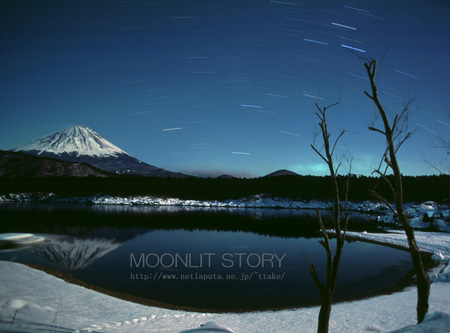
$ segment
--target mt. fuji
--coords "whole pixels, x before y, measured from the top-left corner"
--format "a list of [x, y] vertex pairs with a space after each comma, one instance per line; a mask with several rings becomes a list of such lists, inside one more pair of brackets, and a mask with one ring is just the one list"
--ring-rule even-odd
[[135, 158], [102, 137], [90, 128], [78, 126], [75, 126], [35, 140], [15, 148], [10, 151], [22, 152], [37, 156], [49, 157], [72, 162], [87, 163], [100, 169], [118, 174], [134, 174], [146, 176], [169, 177], [183, 177], [187, 176], [180, 173], [175, 173], [147, 164]]
[[49, 153], [57, 155], [67, 154], [71, 156], [111, 157], [117, 157], [123, 154], [129, 155], [128, 154], [103, 138], [96, 132], [86, 127], [76, 126], [55, 133], [30, 142], [18, 147], [11, 149], [14, 151], [33, 152], [33, 154], [44, 156], [48, 155]]

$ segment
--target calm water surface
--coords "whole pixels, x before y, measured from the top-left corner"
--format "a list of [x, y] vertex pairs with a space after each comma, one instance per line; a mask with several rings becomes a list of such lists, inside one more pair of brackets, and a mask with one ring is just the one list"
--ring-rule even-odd
[[[165, 209], [145, 207], [108, 207], [29, 204], [31, 205], [0, 205], [2, 219], [1, 232], [32, 232], [46, 235], [46, 242], [32, 247], [0, 251], [0, 259], [41, 264], [67, 272], [82, 280], [105, 288], [176, 305], [222, 310], [251, 310], [302, 306], [319, 304], [318, 292], [309, 274], [309, 264], [315, 263], [319, 276], [323, 276], [326, 258], [324, 249], [308, 229], [312, 212], [277, 210], [253, 210]], [[413, 269], [408, 252], [362, 242], [347, 242], [344, 249], [335, 299], [342, 300], [365, 296], [391, 288], [401, 281]], [[302, 235], [297, 226], [303, 227], [307, 231]], [[258, 232], [238, 231], [260, 228]], [[276, 235], [278, 230], [282, 230], [281, 235]]]

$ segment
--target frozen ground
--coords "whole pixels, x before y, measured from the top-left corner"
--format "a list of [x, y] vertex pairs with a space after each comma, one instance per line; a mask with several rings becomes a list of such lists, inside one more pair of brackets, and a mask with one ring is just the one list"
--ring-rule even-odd
[[[0, 262], [0, 331], [24, 332], [177, 332], [196, 330], [192, 332], [234, 332], [239, 333], [284, 332], [315, 332], [319, 307], [301, 308], [292, 310], [256, 312], [240, 314], [229, 313], [219, 314], [177, 311], [145, 306], [124, 301], [65, 282], [53, 276], [17, 263], [7, 262]], [[431, 289], [429, 314], [422, 325], [415, 326], [416, 289], [412, 287], [401, 292], [358, 301], [337, 304], [332, 307], [330, 332], [388, 332], [405, 328], [400, 332], [445, 332], [450, 325], [450, 235], [446, 233], [417, 232], [418, 243], [422, 250], [435, 253], [435, 259], [441, 263], [432, 273], [433, 281]], [[406, 237], [400, 231], [386, 234], [351, 233], [352, 236], [400, 245], [406, 245]], [[210, 323], [201, 329], [201, 325]]]

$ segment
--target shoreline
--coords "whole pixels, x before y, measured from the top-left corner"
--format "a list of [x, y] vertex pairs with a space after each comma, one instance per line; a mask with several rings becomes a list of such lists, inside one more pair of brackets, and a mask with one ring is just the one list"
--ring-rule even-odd
[[[333, 204], [331, 200], [317, 200], [319, 199], [305, 200], [298, 198], [279, 197], [263, 194], [259, 194], [233, 199], [218, 200], [216, 199], [180, 199], [176, 197], [166, 196], [140, 195], [130, 195], [126, 196], [114, 195], [104, 195], [100, 194], [91, 196], [79, 196], [69, 197], [59, 196], [53, 193], [9, 193], [8, 195], [0, 194], [0, 203], [33, 203], [56, 204], [77, 204], [91, 206], [159, 207], [201, 208], [228, 209], [278, 209], [307, 210], [326, 209]], [[348, 211], [377, 215], [388, 212], [387, 208], [384, 204], [374, 200], [363, 200], [359, 201], [348, 201]]]
[[[63, 272], [57, 269], [37, 264], [24, 263], [24, 265], [33, 269], [39, 270], [58, 278], [68, 283], [86, 288], [118, 299], [146, 306], [155, 307], [163, 309], [184, 311], [188, 312], [211, 313], [217, 314], [232, 313], [236, 314], [243, 313], [272, 312], [308, 308], [320, 306], [320, 303], [303, 306], [293, 306], [253, 309], [219, 309], [201, 308], [177, 305], [116, 291], [98, 286], [81, 280], [68, 273]], [[355, 297], [343, 300], [335, 300], [333, 304], [345, 303], [363, 300], [379, 296], [390, 295], [399, 292], [405, 291], [406, 289], [415, 285], [414, 271], [412, 270], [396, 284], [386, 289], [379, 291], [369, 293], [363, 296]], [[438, 266], [438, 263], [431, 260], [431, 253], [422, 251], [421, 254], [427, 257], [427, 267], [429, 272], [434, 268]], [[368, 240], [367, 243], [373, 243], [407, 251], [406, 249], [398, 245]], [[356, 237], [351, 237], [351, 239], [362, 241], [367, 241]]]

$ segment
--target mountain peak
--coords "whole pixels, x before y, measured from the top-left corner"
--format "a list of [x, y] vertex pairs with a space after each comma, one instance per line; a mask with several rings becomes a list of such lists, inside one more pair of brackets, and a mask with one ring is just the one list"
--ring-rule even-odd
[[147, 176], [166, 177], [187, 177], [187, 175], [168, 171], [143, 162], [133, 157], [105, 139], [90, 128], [79, 126], [74, 126], [55, 133], [32, 141], [16, 148], [10, 149], [10, 151], [21, 152], [36, 156], [47, 157], [71, 162], [82, 163], [87, 163], [101, 170], [118, 174], [130, 174]]
[[102, 137], [97, 133], [88, 127], [76, 126], [68, 128], [32, 141], [21, 146], [11, 149], [13, 151], [22, 151], [27, 152], [32, 151], [39, 155], [46, 153], [51, 153], [57, 155], [65, 154], [79, 156], [104, 157], [114, 157], [124, 154], [128, 155], [128, 154]]

